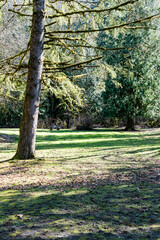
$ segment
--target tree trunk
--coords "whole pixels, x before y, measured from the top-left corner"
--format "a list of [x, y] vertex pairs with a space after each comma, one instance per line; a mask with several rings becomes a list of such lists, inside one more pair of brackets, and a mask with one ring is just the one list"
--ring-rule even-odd
[[70, 119], [68, 115], [66, 119], [67, 129], [71, 128], [70, 127]]
[[44, 31], [44, 10], [45, 0], [33, 0], [33, 8], [32, 27], [30, 45], [30, 55], [28, 69], [28, 74], [26, 90], [22, 117], [20, 127], [20, 133], [17, 151], [13, 159], [27, 159], [34, 158], [35, 154], [35, 148], [36, 134], [38, 118], [39, 107], [40, 95], [41, 86], [41, 82], [43, 63], [43, 53]]
[[125, 130], [130, 131], [135, 131], [135, 124], [134, 117], [128, 117], [127, 120], [126, 126]]

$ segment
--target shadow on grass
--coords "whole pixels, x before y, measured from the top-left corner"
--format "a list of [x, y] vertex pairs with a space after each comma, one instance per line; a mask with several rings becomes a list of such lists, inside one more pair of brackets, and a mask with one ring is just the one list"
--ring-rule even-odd
[[16, 146], [14, 146], [16, 142], [17, 144], [18, 138], [18, 134], [3, 134], [1, 135], [0, 133], [0, 152], [3, 151], [7, 152], [5, 153], [12, 151], [12, 149], [16, 148], [14, 147]]
[[[98, 129], [91, 132], [66, 130], [54, 131], [52, 135], [42, 136], [44, 135], [37, 135], [36, 148], [37, 150], [54, 149], [85, 148], [101, 148], [110, 150], [114, 149], [134, 147], [143, 148], [127, 152], [133, 154], [146, 152], [153, 151], [158, 151], [155, 153], [158, 157], [160, 154], [157, 145], [160, 146], [160, 138], [157, 138], [160, 134], [155, 131], [148, 134], [148, 132], [142, 134], [138, 132], [139, 133], [130, 133], [116, 131], [116, 133], [111, 134], [111, 130], [106, 129]], [[16, 147], [12, 143], [4, 149], [4, 145], [0, 146], [0, 150], [7, 151]], [[17, 142], [18, 138], [18, 135], [13, 134], [9, 136], [13, 139], [13, 143]], [[45, 132], [49, 133], [49, 130], [38, 130], [38, 133], [46, 133]], [[65, 134], [62, 133], [67, 133]]]
[[160, 153], [160, 147], [147, 147], [149, 148], [144, 148], [131, 151], [126, 152], [129, 154], [145, 153], [144, 152], [146, 153], [149, 152], [154, 151], [158, 151], [156, 152], [158, 156]]
[[7, 142], [5, 143], [9, 143], [13, 141], [17, 141], [18, 139], [18, 134], [9, 134], [5, 133], [7, 134], [0, 134], [0, 137], [3, 137], [3, 140], [0, 139], [0, 143]]
[[8, 162], [12, 163], [14, 161], [12, 159], [8, 159], [6, 160], [0, 161], [0, 165], [2, 163]]
[[122, 132], [121, 134], [105, 134], [103, 130], [103, 132], [104, 134], [94, 131], [88, 132], [88, 130], [85, 134], [85, 131], [77, 132], [73, 131], [71, 132], [67, 132], [67, 135], [60, 134], [63, 132], [59, 132], [56, 134], [44, 136], [38, 135], [37, 138], [37, 142], [48, 141], [67, 141], [80, 140], [97, 139], [107, 139], [118, 138], [116, 139], [123, 138], [133, 138], [138, 137], [137, 135], [129, 134], [127, 134], [127, 135]]
[[[159, 225], [160, 210], [159, 205], [160, 199], [158, 182], [154, 179], [150, 178], [151, 173], [146, 168], [122, 169], [117, 168], [110, 171], [110, 177], [96, 180], [96, 176], [89, 179], [85, 182], [76, 183], [73, 178], [73, 183], [67, 185], [63, 182], [58, 186], [47, 185], [36, 188], [25, 188], [22, 190], [10, 190], [6, 191], [5, 195], [1, 196], [0, 219], [0, 232], [1, 240], [32, 239], [62, 239], [67, 240], [71, 239], [76, 240], [81, 239], [88, 240], [97, 239], [122, 240], [126, 239], [157, 240], [160, 233]], [[146, 175], [143, 175], [144, 171]]]
[[[111, 134], [111, 131], [106, 129], [106, 132], [103, 128], [103, 130], [98, 129], [100, 130], [96, 130], [88, 132], [72, 131], [64, 130], [63, 132], [59, 132], [55, 134], [46, 136], [42, 136], [38, 135], [37, 138], [37, 149], [49, 149], [70, 148], [90, 148], [109, 147], [115, 149], [115, 148], [132, 147], [152, 147], [156, 146], [160, 144], [160, 139], [156, 138], [155, 138], [160, 134], [156, 132], [154, 133], [148, 134], [148, 131], [145, 135], [143, 132], [143, 135], [138, 132], [138, 133], [119, 132]], [[69, 133], [66, 135], [60, 134], [64, 132]], [[80, 141], [79, 143], [79, 140], [86, 140], [84, 141]]]
[[153, 147], [154, 145], [156, 146], [160, 144], [160, 139], [137, 139], [113, 139], [100, 140], [100, 141], [93, 139], [93, 141], [79, 142], [65, 142], [67, 143], [61, 142], [54, 142], [54, 137], [53, 139], [53, 143], [49, 142], [49, 140], [48, 139], [47, 144], [43, 143], [37, 143], [37, 149], [41, 150], [42, 149], [50, 149], [69, 148], [92, 148], [107, 147], [118, 148], [137, 147], [142, 147], [140, 146], [147, 147]]

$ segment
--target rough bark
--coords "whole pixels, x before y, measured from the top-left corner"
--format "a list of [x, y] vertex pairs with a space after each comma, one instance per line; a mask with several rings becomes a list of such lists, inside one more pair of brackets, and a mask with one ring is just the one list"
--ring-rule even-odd
[[35, 148], [36, 134], [38, 118], [39, 107], [40, 95], [41, 86], [41, 82], [43, 63], [43, 53], [44, 31], [44, 8], [45, 0], [33, 0], [33, 8], [32, 27], [30, 43], [30, 56], [28, 68], [28, 74], [26, 90], [22, 117], [20, 127], [20, 133], [17, 151], [14, 158], [19, 159], [27, 159], [34, 158], [35, 154]]
[[135, 131], [135, 123], [134, 118], [130, 117], [127, 118], [126, 129], [124, 130], [131, 131]]

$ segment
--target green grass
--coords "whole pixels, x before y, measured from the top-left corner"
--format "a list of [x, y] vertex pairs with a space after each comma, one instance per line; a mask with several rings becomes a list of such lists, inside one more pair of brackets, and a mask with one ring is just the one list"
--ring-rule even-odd
[[[104, 129], [100, 129], [93, 131], [79, 131], [63, 130], [50, 132], [49, 130], [38, 130], [37, 135], [37, 158], [29, 160], [10, 160], [14, 154], [16, 149], [18, 137], [18, 129], [0, 129], [0, 240], [9, 240], [52, 239], [73, 240], [115, 240], [119, 239], [142, 240], [156, 240], [160, 239], [160, 194], [159, 187], [160, 173], [159, 168], [160, 164], [160, 129], [131, 132], [127, 132]], [[3, 139], [1, 134], [12, 137]]]

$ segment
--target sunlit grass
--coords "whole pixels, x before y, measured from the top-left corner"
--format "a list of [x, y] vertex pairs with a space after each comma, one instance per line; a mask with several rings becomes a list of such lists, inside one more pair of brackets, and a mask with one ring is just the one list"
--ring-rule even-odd
[[114, 240], [121, 239], [139, 239], [141, 240], [152, 239], [156, 240], [160, 238], [159, 234], [160, 229], [159, 220], [160, 215], [159, 172], [159, 163], [160, 129], [131, 132], [115, 131], [108, 129], [100, 129], [93, 131], [79, 131], [63, 130], [57, 131], [41, 130], [37, 130], [36, 159], [24, 160], [10, 160], [15, 153], [18, 139], [18, 129], [0, 129], [0, 135], [5, 134], [7, 138], [0, 143], [0, 202], [0, 239], [4, 240], [17, 239], [25, 240], [32, 239], [63, 239], [67, 240], [71, 239], [75, 240], [100, 239]]

